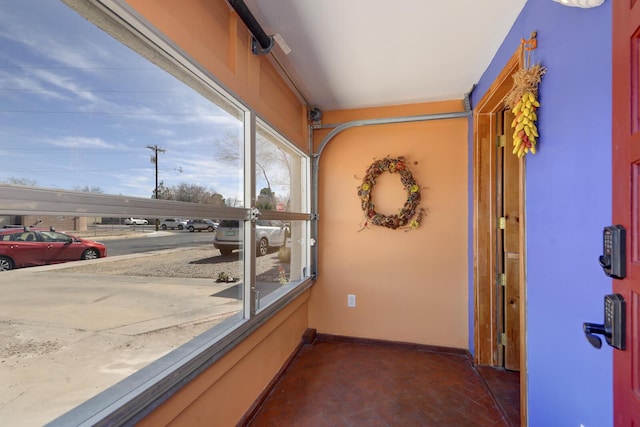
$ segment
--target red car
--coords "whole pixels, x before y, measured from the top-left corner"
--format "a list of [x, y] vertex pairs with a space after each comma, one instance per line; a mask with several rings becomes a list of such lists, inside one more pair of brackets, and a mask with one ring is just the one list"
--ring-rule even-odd
[[68, 262], [69, 261], [93, 259], [106, 257], [107, 253], [105, 245], [101, 243], [84, 239], [65, 233], [57, 232], [52, 229], [40, 229], [24, 227], [0, 230], [0, 272], [16, 268]]

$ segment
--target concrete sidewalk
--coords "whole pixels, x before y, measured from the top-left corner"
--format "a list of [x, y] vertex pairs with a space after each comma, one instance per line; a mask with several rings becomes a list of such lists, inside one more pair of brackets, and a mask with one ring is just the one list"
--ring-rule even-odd
[[235, 295], [231, 288], [238, 283], [219, 284], [203, 279], [109, 276], [64, 272], [64, 265], [19, 269], [0, 273], [0, 376], [3, 384], [0, 390], [0, 418], [2, 425], [19, 426], [41, 426], [81, 403], [241, 310], [241, 302], [235, 298], [221, 297]]

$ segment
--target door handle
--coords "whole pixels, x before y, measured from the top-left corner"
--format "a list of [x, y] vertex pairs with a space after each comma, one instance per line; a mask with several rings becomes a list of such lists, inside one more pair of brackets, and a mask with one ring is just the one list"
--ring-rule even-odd
[[626, 306], [624, 298], [619, 294], [613, 294], [604, 296], [604, 324], [587, 323], [583, 323], [583, 330], [587, 339], [592, 346], [598, 349], [602, 348], [602, 339], [596, 335], [601, 335], [605, 337], [607, 344], [613, 347], [621, 350], [625, 350], [625, 316]]
[[592, 346], [598, 349], [602, 348], [602, 340], [595, 334], [606, 336], [606, 332], [604, 324], [600, 324], [588, 323], [584, 322], [583, 325], [583, 330], [587, 339]]

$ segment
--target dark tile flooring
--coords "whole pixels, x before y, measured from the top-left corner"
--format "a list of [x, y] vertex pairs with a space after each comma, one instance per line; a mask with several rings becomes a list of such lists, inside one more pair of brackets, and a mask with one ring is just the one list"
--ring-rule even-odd
[[503, 413], [507, 421], [509, 426], [520, 426], [520, 385], [519, 372], [509, 371], [501, 368], [497, 368], [486, 366], [477, 366], [476, 369], [481, 376], [485, 381], [499, 408]]
[[[503, 373], [511, 379], [519, 375], [504, 370], [496, 375], [487, 369], [483, 380], [465, 353], [434, 351], [406, 346], [393, 346], [342, 340], [317, 340], [312, 344], [303, 346], [247, 425], [254, 427], [319, 426], [439, 426], [519, 426], [519, 409], [512, 419], [497, 406], [494, 400], [500, 393], [489, 391], [488, 384], [499, 384]], [[509, 395], [505, 405], [519, 405], [519, 401], [508, 392], [503, 392]]]

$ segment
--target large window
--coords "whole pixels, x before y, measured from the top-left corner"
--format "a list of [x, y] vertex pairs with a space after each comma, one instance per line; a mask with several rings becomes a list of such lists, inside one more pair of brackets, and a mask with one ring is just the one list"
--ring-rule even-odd
[[[88, 2], [75, 2], [90, 19], [99, 20], [117, 40], [61, 2], [46, 0], [0, 0], [0, 155], [4, 166], [0, 170], [0, 358], [0, 418], [7, 426], [65, 424], [85, 418], [89, 424], [113, 410], [127, 411], [127, 403], [146, 393], [162, 394], [203, 367], [203, 360], [219, 358], [220, 342], [255, 326], [309, 281], [309, 158], [236, 99], [160, 37], [144, 41]], [[149, 30], [130, 16], [121, 17], [143, 34]]]

